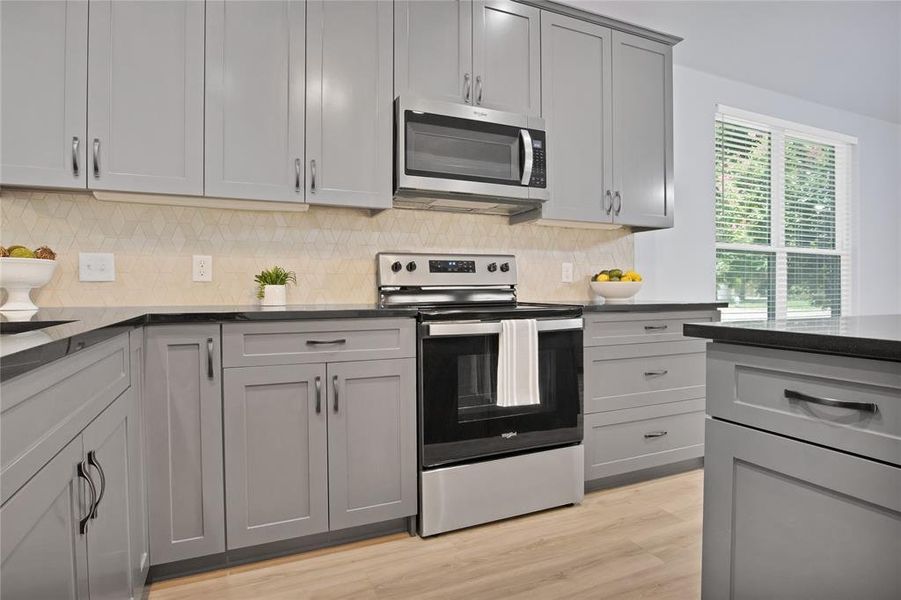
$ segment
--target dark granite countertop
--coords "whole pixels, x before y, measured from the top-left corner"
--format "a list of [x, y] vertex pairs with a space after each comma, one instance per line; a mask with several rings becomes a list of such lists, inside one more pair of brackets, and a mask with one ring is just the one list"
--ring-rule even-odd
[[715, 301], [701, 302], [657, 301], [639, 301], [624, 304], [587, 302], [583, 301], [562, 302], [562, 303], [579, 305], [583, 307], [583, 313], [602, 312], [655, 312], [701, 310], [712, 310], [727, 307], [729, 303]]
[[19, 314], [29, 322], [65, 322], [40, 329], [18, 333], [5, 333], [6, 327], [13, 328], [23, 321], [14, 321], [9, 318], [16, 313], [5, 313], [0, 319], [0, 363], [0, 381], [5, 381], [40, 366], [116, 336], [133, 328], [149, 324], [211, 322], [392, 317], [416, 317], [417, 309], [407, 308], [382, 309], [375, 305], [338, 305], [291, 305], [283, 307], [262, 307], [258, 305], [110, 307], [43, 308], [32, 315]]
[[901, 362], [901, 314], [889, 315], [850, 316], [821, 319], [686, 324], [683, 331], [686, 336], [705, 338], [715, 341], [775, 348], [895, 361]]

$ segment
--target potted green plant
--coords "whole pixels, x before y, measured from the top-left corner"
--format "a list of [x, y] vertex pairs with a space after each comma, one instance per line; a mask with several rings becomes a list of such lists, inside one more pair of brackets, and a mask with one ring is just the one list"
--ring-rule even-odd
[[286, 270], [278, 266], [275, 266], [269, 269], [264, 270], [253, 278], [258, 285], [257, 297], [261, 300], [261, 305], [266, 306], [284, 306], [286, 303], [286, 286], [289, 282], [296, 284], [296, 276], [295, 272]]

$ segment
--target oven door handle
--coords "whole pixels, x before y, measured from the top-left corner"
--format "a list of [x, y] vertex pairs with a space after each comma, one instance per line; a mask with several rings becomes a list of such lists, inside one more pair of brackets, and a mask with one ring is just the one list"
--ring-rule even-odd
[[528, 186], [530, 182], [533, 168], [533, 156], [532, 139], [529, 130], [525, 129], [520, 129], [520, 136], [523, 146], [523, 154], [524, 158], [523, 162], [521, 180], [521, 185]]
[[[465, 336], [501, 334], [501, 322], [494, 322], [460, 322], [428, 323], [428, 337], [434, 337]], [[572, 318], [570, 319], [553, 319], [537, 321], [537, 328], [539, 332], [581, 330], [583, 326], [582, 318]]]

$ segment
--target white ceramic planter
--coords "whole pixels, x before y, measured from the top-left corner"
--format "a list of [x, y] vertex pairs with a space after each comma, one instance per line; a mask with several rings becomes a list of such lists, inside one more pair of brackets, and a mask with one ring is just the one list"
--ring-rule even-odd
[[4, 311], [23, 311], [34, 310], [38, 308], [31, 299], [30, 291], [35, 288], [39, 288], [49, 282], [53, 275], [57, 265], [56, 261], [30, 258], [2, 257], [0, 261], [0, 286], [6, 289], [8, 294], [6, 303], [0, 309]]
[[263, 306], [286, 306], [286, 285], [265, 285], [263, 290], [264, 294], [260, 304]]

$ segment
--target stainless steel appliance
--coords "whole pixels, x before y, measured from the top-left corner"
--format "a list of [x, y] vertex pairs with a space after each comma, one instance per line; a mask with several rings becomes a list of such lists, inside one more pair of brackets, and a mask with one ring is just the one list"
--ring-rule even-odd
[[[517, 302], [515, 257], [507, 255], [448, 255], [383, 253], [378, 255], [378, 286], [381, 306], [419, 306], [418, 343], [420, 502], [420, 533], [425, 536], [546, 508], [580, 502], [583, 495], [582, 402], [582, 312], [579, 306]], [[536, 319], [538, 332], [539, 403], [525, 406], [501, 406], [496, 402], [500, 323], [507, 319]]]
[[399, 97], [396, 101], [395, 138], [395, 207], [510, 215], [532, 210], [548, 199], [546, 172], [546, 138], [543, 119], [464, 104], [457, 104]]

